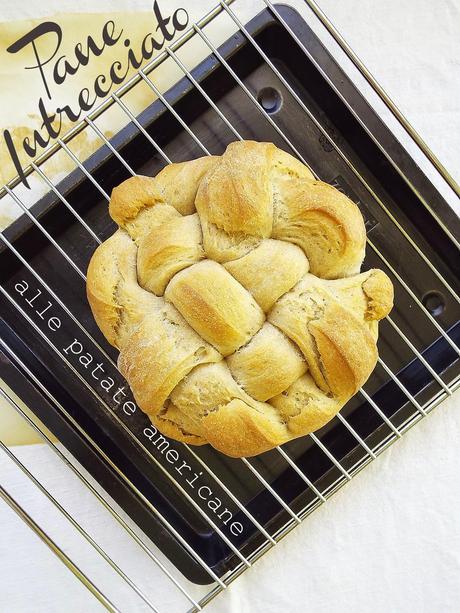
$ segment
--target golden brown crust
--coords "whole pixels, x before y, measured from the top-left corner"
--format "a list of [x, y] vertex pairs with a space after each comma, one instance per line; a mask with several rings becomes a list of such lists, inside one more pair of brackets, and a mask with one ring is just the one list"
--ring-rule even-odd
[[234, 399], [222, 407], [217, 412], [207, 414], [202, 420], [204, 436], [213, 447], [232, 457], [245, 457], [257, 455], [273, 448], [277, 445], [284, 443], [290, 438], [284, 425], [279, 419], [277, 412], [265, 410], [261, 413], [254, 410], [243, 401], [239, 399]]
[[377, 362], [377, 321], [389, 313], [393, 299], [393, 285], [380, 269], [359, 274], [365, 247], [365, 226], [357, 206], [331, 186], [316, 180], [304, 165], [270, 143], [233, 142], [221, 157], [212, 156], [165, 167], [155, 178], [133, 177], [113, 190], [109, 213], [121, 228], [95, 251], [88, 269], [87, 296], [98, 325], [109, 342], [120, 349], [119, 368], [127, 380], [140, 407], [164, 435], [194, 445], [209, 443], [225, 454], [236, 457], [255, 455], [322, 427], [364, 383]]
[[[200, 435], [197, 435], [186, 429], [187, 420], [181, 412], [168, 410], [165, 414], [149, 415], [149, 417], [153, 425], [165, 435], [178, 441], [189, 444], [199, 446], [206, 444], [208, 441]], [[170, 402], [169, 407], [174, 407]]]
[[115, 300], [115, 295], [120, 276], [117, 261], [112, 255], [111, 247], [112, 243], [116, 243], [122, 231], [118, 231], [96, 249], [91, 258], [87, 272], [87, 279], [86, 292], [88, 301], [91, 306], [92, 312], [98, 326], [110, 344], [117, 347], [117, 328], [121, 313], [121, 307]]
[[[303, 251], [295, 245], [270, 239], [266, 239], [246, 255], [224, 264], [224, 266], [238, 282], [250, 292], [264, 312], [268, 312], [278, 298], [292, 288], [308, 271], [309, 263]], [[278, 270], [283, 270], [283, 274], [278, 274]]]
[[363, 290], [366, 296], [367, 302], [367, 308], [365, 316], [365, 320], [380, 320], [388, 315], [393, 305], [394, 293], [393, 286], [386, 274], [379, 270], [372, 270], [370, 275], [363, 284]]
[[270, 399], [270, 404], [275, 407], [286, 424], [292, 437], [298, 437], [303, 435], [307, 432], [313, 432], [322, 427], [334, 417], [341, 408], [343, 403], [333, 396], [326, 394], [319, 389], [311, 375], [307, 373], [295, 381], [289, 388], [282, 393]]
[[333, 187], [320, 181], [305, 179], [293, 179], [283, 184], [283, 189], [279, 192], [275, 210], [272, 237], [295, 243], [301, 247], [309, 260], [311, 273], [326, 279], [334, 279], [358, 273], [364, 257], [366, 235], [362, 216], [356, 204]]
[[307, 370], [307, 364], [297, 347], [283, 334], [277, 328], [266, 322], [259, 332], [253, 336], [247, 344], [227, 358], [227, 363], [234, 378], [250, 396], [259, 401], [265, 401], [286, 389]]
[[202, 245], [202, 237], [201, 228], [197, 214], [182, 217], [174, 218], [162, 224], [159, 228], [155, 228], [146, 233], [139, 242], [138, 256], [137, 261], [138, 279], [141, 286], [157, 295], [162, 296], [168, 283], [176, 273], [206, 257]]
[[262, 325], [264, 320], [264, 314], [253, 298], [221, 265], [209, 260], [205, 260], [190, 267], [177, 274], [170, 282], [165, 293], [165, 299], [173, 304], [188, 322], [201, 336], [215, 347], [225, 356], [231, 354], [248, 341], [259, 329]]
[[139, 175], [130, 178], [126, 180], [112, 190], [109, 206], [109, 213], [113, 220], [121, 227], [125, 227], [126, 223], [135, 218], [142, 209], [151, 207], [158, 203], [163, 202], [163, 197], [156, 185], [155, 179], [145, 176]]
[[219, 158], [218, 156], [207, 156], [186, 162], [169, 164], [155, 177], [155, 184], [162, 196], [165, 202], [174, 207], [181, 215], [192, 215], [195, 211], [195, 200], [197, 191], [203, 177], [208, 172], [216, 165]]
[[256, 143], [252, 141], [245, 141], [244, 146], [237, 142], [229, 145], [220, 160], [204, 178], [197, 193], [196, 206], [201, 218], [206, 218], [207, 222], [228, 233], [242, 232], [247, 235], [267, 238], [271, 234], [273, 219], [273, 212], [271, 204], [271, 186], [269, 179], [270, 161], [276, 146], [270, 143]]
[[193, 330], [187, 326], [180, 314], [171, 305], [165, 304], [149, 312], [134, 331], [121, 349], [118, 361], [120, 371], [130, 384], [137, 402], [147, 414], [158, 414], [172, 391], [181, 380], [197, 365], [221, 360], [221, 356]]
[[335, 397], [347, 399], [357, 392], [360, 386], [364, 383], [375, 366], [377, 359], [377, 350], [373, 339], [367, 327], [363, 326], [355, 316], [337, 303], [331, 302], [325, 310], [321, 318], [311, 322], [308, 327], [317, 348], [318, 359], [321, 364], [329, 389]]
[[106, 241], [99, 246], [91, 259], [87, 273], [87, 296], [97, 323], [107, 340], [116, 347], [121, 348], [129, 337], [133, 329], [143, 321], [146, 312], [161, 303], [156, 297], [142, 289], [137, 283], [136, 254], [136, 248], [126, 231], [119, 230]]

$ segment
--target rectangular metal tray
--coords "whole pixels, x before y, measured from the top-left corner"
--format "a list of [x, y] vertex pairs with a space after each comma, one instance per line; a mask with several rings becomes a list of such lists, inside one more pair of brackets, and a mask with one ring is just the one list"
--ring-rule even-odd
[[[431, 291], [439, 302], [435, 318], [453, 340], [460, 341], [460, 318], [457, 304], [438, 277], [401, 232], [401, 227], [454, 289], [459, 289], [460, 262], [441, 228], [419, 200], [422, 196], [454, 233], [459, 222], [445, 201], [370, 107], [302, 18], [291, 7], [279, 6], [280, 13], [311, 54], [311, 62], [267, 9], [246, 25], [250, 33], [328, 134], [324, 136], [241, 31], [218, 49], [255, 97], [263, 100], [263, 89], [274, 88], [282, 103], [270, 116], [323, 180], [336, 185], [358, 203], [364, 215], [369, 238], [385, 260], [369, 247], [363, 269], [382, 267], [395, 282], [395, 307], [391, 316], [437, 373], [448, 383], [459, 373], [458, 357], [414, 299], [413, 294], [423, 301]], [[209, 584], [210, 578], [177, 535], [181, 536], [219, 577], [241, 562], [235, 554], [150, 458], [152, 454], [184, 489], [189, 487], [166, 460], [164, 452], [148, 442], [143, 432], [150, 422], [139, 410], [129, 416], [113, 401], [113, 394], [104, 392], [78, 358], [87, 351], [121, 387], [124, 382], [105, 356], [23, 263], [7, 248], [0, 249], [0, 281], [30, 321], [10, 301], [0, 295], [2, 350], [0, 356], [0, 376], [7, 382], [190, 581]], [[379, 354], [397, 377], [395, 382], [380, 365], [364, 388], [395, 427], [407, 425], [418, 414], [397, 381], [422, 405], [438, 395], [440, 386], [395, 330], [384, 320], [379, 341]], [[84, 281], [28, 217], [22, 216], [4, 234], [113, 361], [117, 353], [108, 346], [95, 324], [86, 301]], [[210, 56], [191, 72], [243, 138], [270, 141], [289, 151], [289, 147], [216, 57]], [[294, 520], [241, 460], [227, 458], [206, 446], [194, 450], [271, 535], [283, 529]], [[211, 153], [220, 155], [235, 136], [192, 83], [185, 77], [166, 93], [166, 98]], [[51, 191], [30, 210], [83, 272], [97, 244]], [[295, 513], [308, 514], [320, 500], [278, 452], [272, 451], [251, 460], [252, 465]], [[138, 116], [138, 121], [173, 161], [184, 161], [204, 154], [159, 99]], [[105, 198], [78, 168], [56, 187], [102, 241], [114, 231]], [[284, 445], [284, 449], [322, 494], [329, 494], [347, 478], [311, 437], [305, 437]], [[369, 461], [369, 454], [337, 417], [316, 434], [321, 442], [347, 472], [353, 474]], [[137, 173], [155, 175], [165, 162], [132, 122], [111, 139], [111, 143]], [[395, 436], [373, 407], [358, 394], [341, 413], [372, 450], [385, 445]], [[238, 538], [213, 515], [209, 514], [245, 557], [264, 545], [265, 538], [212, 478], [204, 474], [203, 480], [244, 529]], [[127, 170], [105, 145], [85, 162], [85, 167], [107, 193], [128, 176]], [[197, 474], [204, 470], [185, 447], [170, 440], [170, 449], [175, 448]], [[371, 132], [416, 188], [418, 197], [370, 137]], [[47, 319], [51, 314], [61, 320], [61, 328], [52, 332]], [[83, 345], [78, 357], [68, 348], [75, 338]], [[167, 519], [175, 534], [156, 517], [151, 505]], [[25, 280], [30, 288], [22, 295], [14, 287]], [[204, 511], [210, 511], [192, 489], [187, 489]], [[338, 145], [350, 163], [337, 153], [330, 141]], [[40, 314], [50, 301], [52, 306], [42, 320]], [[347, 107], [342, 98], [349, 101], [359, 121]], [[127, 389], [124, 401], [133, 399]]]

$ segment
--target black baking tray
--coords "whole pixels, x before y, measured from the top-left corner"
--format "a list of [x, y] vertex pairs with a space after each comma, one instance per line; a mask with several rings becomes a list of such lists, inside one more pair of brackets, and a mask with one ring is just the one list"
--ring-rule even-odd
[[[320, 177], [347, 193], [361, 207], [370, 239], [417, 296], [431, 309], [434, 317], [457, 344], [460, 340], [460, 316], [457, 303], [376, 201], [377, 196], [454, 289], [459, 290], [460, 262], [448, 238], [330, 85], [325, 74], [414, 185], [452, 232], [459, 233], [459, 221], [437, 190], [371, 108], [303, 19], [290, 7], [278, 5], [279, 11], [315, 60], [311, 62], [267, 8], [248, 23], [247, 29], [327, 132], [324, 137], [243, 34], [237, 32], [218, 50]], [[190, 581], [210, 584], [211, 577], [150, 510], [149, 501], [220, 577], [240, 563], [238, 558], [150, 459], [152, 453], [183, 487], [188, 487], [159, 449], [149, 443], [142, 432], [150, 423], [140, 411], [125, 416], [110, 393], [105, 393], [78, 358], [88, 352], [121, 387], [124, 380], [45, 289], [9, 250], [0, 250], [0, 282], [56, 348], [52, 348], [8, 301], [0, 295], [1, 335], [7, 345], [0, 354], [0, 375]], [[117, 355], [100, 334], [88, 308], [83, 280], [26, 216], [21, 217], [4, 233], [114, 361]], [[287, 151], [291, 150], [216, 58], [211, 55], [191, 72], [243, 137], [273, 142]], [[459, 373], [458, 356], [382, 261], [368, 248], [364, 268], [381, 267], [393, 278], [396, 292], [392, 317], [439, 375], [449, 382]], [[206, 446], [194, 450], [272, 534], [292, 519], [240, 460], [230, 459]], [[220, 155], [235, 136], [186, 77], [167, 92], [166, 97], [211, 153]], [[30, 209], [81, 270], [85, 269], [97, 244], [51, 191]], [[379, 347], [381, 356], [420, 404], [439, 394], [440, 386], [387, 322], [381, 324]], [[192, 159], [204, 153], [160, 101], [154, 101], [137, 119], [173, 161]], [[58, 189], [102, 240], [116, 229], [108, 216], [107, 201], [78, 168], [58, 184]], [[316, 497], [276, 450], [251, 459], [252, 464], [296, 513], [314, 506]], [[290, 442], [283, 448], [321, 491], [332, 491], [345, 477], [309, 436]], [[364, 388], [397, 427], [407, 423], [417, 412], [397, 385], [379, 365]], [[153, 175], [163, 167], [164, 160], [132, 122], [110, 141], [137, 173]], [[336, 417], [316, 435], [348, 472], [358, 470], [366, 461], [367, 453]], [[341, 411], [359, 435], [374, 449], [387, 443], [393, 432], [359, 394]], [[265, 539], [211, 477], [201, 477], [244, 530], [237, 538], [214, 514], [210, 516], [244, 555], [251, 555]], [[109, 148], [103, 145], [84, 165], [107, 193], [130, 175]], [[203, 469], [181, 444], [168, 442], [197, 474]], [[369, 191], [332, 147], [331, 140], [338, 144], [374, 193]], [[63, 353], [76, 338], [82, 345], [81, 354]], [[50, 315], [60, 319], [62, 327], [52, 333], [47, 324]], [[110, 459], [109, 463], [81, 433], [81, 427]], [[196, 502], [209, 512], [205, 502], [189, 489]], [[17, 289], [24, 280], [30, 288], [22, 295]], [[113, 414], [130, 429], [130, 436]], [[126, 388], [124, 401], [133, 399]], [[141, 496], [128, 485], [131, 481]]]

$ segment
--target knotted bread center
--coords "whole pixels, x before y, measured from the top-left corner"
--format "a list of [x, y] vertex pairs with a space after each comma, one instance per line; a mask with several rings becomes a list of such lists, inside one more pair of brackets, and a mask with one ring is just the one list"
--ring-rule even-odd
[[367, 379], [377, 360], [377, 321], [390, 312], [393, 294], [391, 282], [382, 271], [372, 270], [359, 274], [365, 247], [365, 227], [358, 207], [337, 189], [315, 179], [305, 166], [272, 144], [243, 141], [230, 144], [222, 156], [211, 156], [166, 167], [154, 178], [139, 176], [129, 179], [113, 190], [109, 210], [119, 229], [97, 249], [89, 265], [87, 293], [96, 321], [109, 342], [120, 349], [118, 365], [129, 384], [140, 407], [163, 434], [193, 444], [209, 443], [229, 456], [251, 456], [315, 430], [328, 422]]

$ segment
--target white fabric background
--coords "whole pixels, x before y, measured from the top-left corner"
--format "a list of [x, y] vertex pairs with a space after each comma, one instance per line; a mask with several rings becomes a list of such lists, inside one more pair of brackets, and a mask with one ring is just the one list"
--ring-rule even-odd
[[[278, 545], [208, 607], [214, 613], [304, 612], [318, 613], [454, 612], [460, 609], [460, 490], [458, 477], [460, 417], [457, 407], [460, 397], [456, 394], [379, 458]], [[458, 178], [460, 111], [459, 64], [460, 52], [460, 3], [455, 0], [368, 1], [360, 0], [321, 0], [321, 4], [444, 163]], [[0, 610], [10, 612], [99, 611], [101, 607], [4, 504], [0, 504]], [[24, 461], [30, 462], [49, 486], [60, 492], [60, 499], [138, 580], [162, 612], [185, 611], [184, 600], [178, 602], [153, 565], [122, 537], [98, 505], [44, 447], [36, 446], [17, 449]], [[71, 533], [4, 457], [0, 457], [0, 479], [64, 548], [75, 557], [93, 579], [113, 594], [122, 611], [142, 611], [146, 608], [106, 572], [86, 547], [78, 546]], [[0, 1], [0, 14], [7, 18], [46, 14], [59, 6], [59, 10], [96, 10], [94, 2], [80, 0], [77, 7], [73, 2], [43, 1], [38, 7], [30, 0], [19, 5]], [[137, 7], [145, 8], [147, 1], [98, 1], [97, 9]]]

